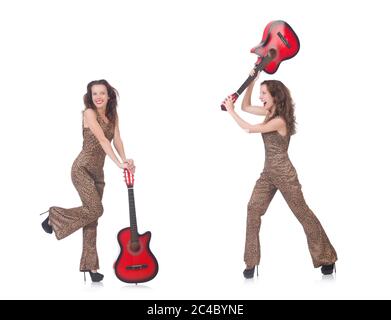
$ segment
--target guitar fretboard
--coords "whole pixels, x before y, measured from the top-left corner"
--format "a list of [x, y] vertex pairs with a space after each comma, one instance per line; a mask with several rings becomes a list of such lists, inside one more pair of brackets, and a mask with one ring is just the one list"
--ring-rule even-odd
[[256, 66], [254, 75], [253, 76], [249, 76], [245, 82], [242, 85], [236, 92], [238, 95], [238, 96], [243, 93], [243, 92], [248, 86], [257, 76], [258, 72], [263, 70], [271, 61], [273, 59], [271, 56], [267, 55], [262, 60], [260, 64]]
[[135, 206], [134, 195], [134, 191], [132, 187], [130, 188], [128, 188], [129, 206], [130, 225], [131, 235], [131, 242], [137, 242], [139, 237], [137, 229], [137, 223]]

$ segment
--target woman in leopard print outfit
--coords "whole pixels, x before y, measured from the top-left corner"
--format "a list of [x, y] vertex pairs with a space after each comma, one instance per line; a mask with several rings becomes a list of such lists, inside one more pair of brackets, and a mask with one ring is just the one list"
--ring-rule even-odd
[[[97, 272], [99, 265], [96, 245], [98, 218], [103, 214], [102, 197], [105, 183], [103, 169], [106, 153], [119, 168], [134, 171], [135, 167], [132, 159], [126, 158], [118, 124], [117, 105], [117, 91], [105, 80], [91, 81], [87, 86], [87, 92], [84, 96], [85, 109], [83, 113], [83, 149], [73, 163], [71, 174], [72, 181], [79, 194], [83, 206], [67, 209], [54, 206], [49, 208], [49, 216], [42, 224], [43, 229], [50, 234], [54, 231], [57, 240], [65, 238], [79, 229], [83, 228], [83, 249], [80, 264], [80, 271], [89, 271], [92, 281], [97, 282], [103, 280], [103, 275]], [[115, 154], [111, 145], [112, 139], [121, 161]]]
[[304, 199], [296, 171], [289, 158], [287, 152], [291, 135], [295, 133], [295, 126], [294, 105], [289, 91], [282, 82], [275, 80], [268, 80], [261, 83], [261, 99], [263, 107], [256, 107], [251, 105], [251, 96], [255, 81], [255, 79], [247, 89], [242, 102], [242, 110], [257, 115], [265, 116], [263, 123], [252, 125], [243, 120], [235, 111], [232, 99], [228, 97], [224, 102], [228, 113], [232, 116], [239, 126], [249, 133], [261, 133], [265, 147], [265, 162], [264, 169], [256, 183], [251, 197], [248, 206], [246, 237], [244, 260], [246, 264], [246, 268], [243, 273], [246, 278], [253, 278], [255, 266], [259, 266], [260, 258], [259, 232], [261, 223], [261, 216], [265, 214], [266, 210], [277, 190], [281, 192], [288, 205], [303, 227], [314, 267], [321, 267], [322, 274], [331, 274], [334, 269], [337, 255], [318, 219], [307, 205]]

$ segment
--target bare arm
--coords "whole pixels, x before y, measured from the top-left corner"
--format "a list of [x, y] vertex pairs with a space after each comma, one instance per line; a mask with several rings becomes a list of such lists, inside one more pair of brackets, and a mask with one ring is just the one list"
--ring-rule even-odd
[[231, 114], [231, 115], [240, 127], [244, 130], [249, 133], [263, 133], [276, 131], [280, 132], [283, 131], [283, 128], [285, 125], [284, 121], [280, 118], [275, 118], [265, 123], [254, 124], [254, 125], [250, 124], [244, 120], [234, 111], [233, 111], [229, 113]]
[[277, 131], [284, 136], [286, 133], [286, 125], [283, 119], [279, 118], [275, 118], [265, 123], [261, 123], [252, 125], [244, 120], [235, 112], [233, 103], [231, 97], [228, 97], [225, 101], [225, 105], [228, 112], [242, 129], [249, 133], [263, 133]]
[[126, 166], [119, 161], [112, 148], [110, 141], [106, 138], [104, 133], [102, 129], [97, 120], [97, 115], [95, 111], [91, 109], [86, 109], [83, 116], [85, 125], [90, 129], [96, 138], [98, 140], [104, 151], [112, 160], [117, 166], [121, 168], [125, 168]]
[[124, 163], [126, 160], [126, 158], [123, 143], [120, 135], [119, 124], [119, 119], [117, 118], [114, 135], [113, 142], [114, 146], [122, 160]]
[[[251, 102], [251, 98], [253, 89], [256, 81], [256, 79], [254, 79], [246, 89], [244, 97], [242, 101], [241, 108], [243, 111], [256, 115], [267, 115], [267, 110], [266, 110], [261, 106], [253, 106]], [[251, 72], [250, 75], [252, 75]]]
[[117, 115], [117, 119], [115, 127], [113, 142], [114, 146], [117, 151], [123, 162], [128, 164], [131, 171], [133, 174], [135, 171], [135, 167], [133, 159], [127, 159], [125, 153], [123, 143], [120, 135], [119, 124], [119, 119]]

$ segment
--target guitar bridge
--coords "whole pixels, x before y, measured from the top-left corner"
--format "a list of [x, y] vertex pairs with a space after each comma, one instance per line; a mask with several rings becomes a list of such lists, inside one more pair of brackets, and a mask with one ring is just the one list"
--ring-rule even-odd
[[291, 48], [291, 46], [287, 40], [281, 33], [282, 32], [278, 32], [277, 34], [281, 40], [285, 45], [286, 47]]
[[140, 265], [136, 265], [126, 266], [126, 270], [140, 270], [144, 269], [148, 267], [148, 265], [144, 264], [138, 264]]

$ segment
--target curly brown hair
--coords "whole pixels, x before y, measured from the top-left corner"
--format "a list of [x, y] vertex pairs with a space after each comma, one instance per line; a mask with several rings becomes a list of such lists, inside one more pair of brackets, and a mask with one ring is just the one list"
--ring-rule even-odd
[[83, 99], [86, 109], [92, 109], [96, 111], [97, 109], [93, 102], [92, 97], [92, 85], [104, 85], [107, 90], [109, 99], [106, 108], [105, 115], [111, 123], [116, 123], [117, 117], [117, 104], [118, 91], [107, 82], [107, 81], [103, 79], [101, 80], [95, 80], [88, 83], [87, 88], [87, 92], [84, 96]]
[[281, 81], [275, 80], [266, 80], [261, 83], [261, 85], [266, 85], [267, 88], [274, 100], [274, 103], [276, 107], [275, 112], [272, 118], [278, 117], [279, 116], [285, 120], [287, 127], [288, 134], [292, 135], [296, 133], [296, 121], [294, 113], [294, 109], [295, 105], [293, 101], [289, 90]]

